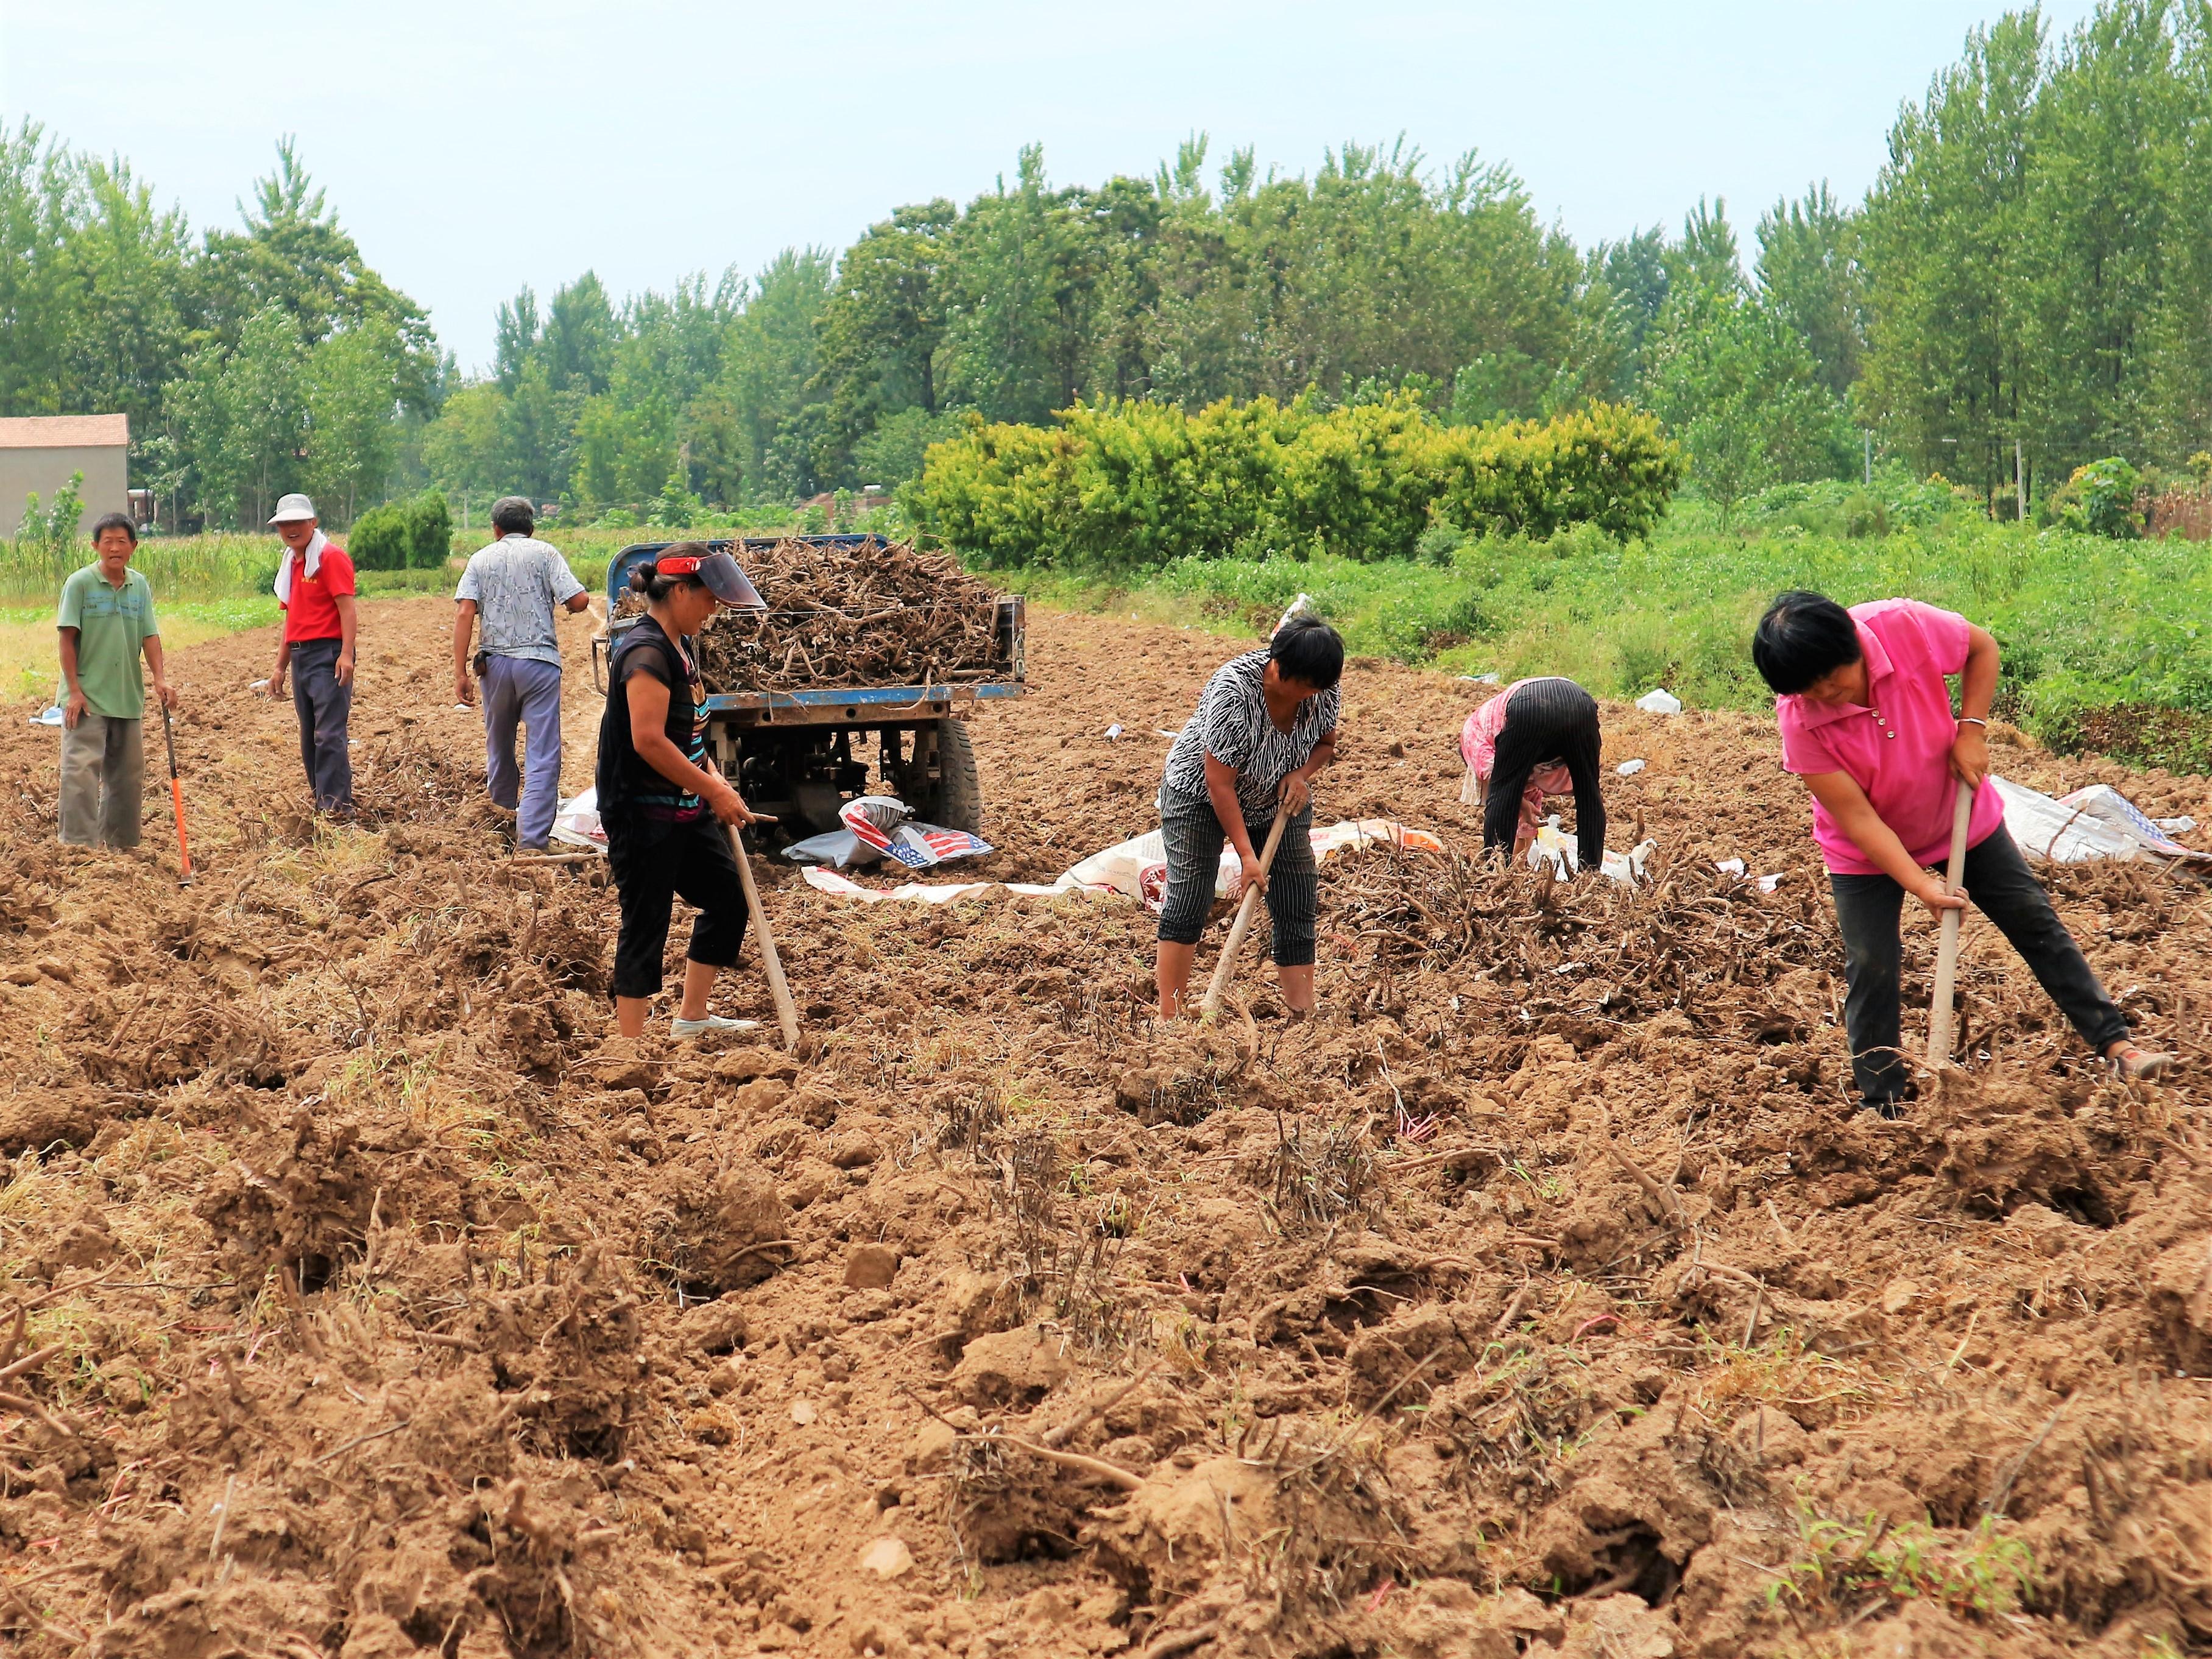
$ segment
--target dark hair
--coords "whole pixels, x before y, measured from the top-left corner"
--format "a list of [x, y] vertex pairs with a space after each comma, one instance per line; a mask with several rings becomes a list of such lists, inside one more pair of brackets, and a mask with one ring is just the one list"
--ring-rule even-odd
[[92, 527], [91, 537], [93, 544], [96, 548], [101, 536], [109, 529], [121, 529], [135, 548], [138, 539], [136, 526], [127, 515], [120, 513], [110, 513], [99, 519]]
[[1335, 686], [1340, 678], [1345, 654], [1343, 641], [1334, 628], [1318, 617], [1309, 615], [1297, 615], [1285, 621], [1271, 639], [1267, 653], [1282, 677], [1323, 692]]
[[660, 557], [688, 557], [706, 558], [712, 550], [703, 543], [686, 542], [665, 547], [658, 556], [633, 566], [629, 577], [629, 586], [645, 594], [649, 603], [658, 603], [681, 586], [701, 586], [704, 585], [696, 572], [679, 576], [661, 576], [658, 569]]
[[1863, 653], [1855, 621], [1843, 606], [1818, 592], [1795, 589], [1779, 595], [1763, 616], [1753, 641], [1752, 654], [1755, 667], [1777, 695], [1800, 694], [1831, 673], [1860, 661]]
[[532, 503], [525, 498], [511, 495], [496, 500], [490, 511], [490, 520], [494, 528], [503, 534], [531, 535], [534, 532], [535, 513]]

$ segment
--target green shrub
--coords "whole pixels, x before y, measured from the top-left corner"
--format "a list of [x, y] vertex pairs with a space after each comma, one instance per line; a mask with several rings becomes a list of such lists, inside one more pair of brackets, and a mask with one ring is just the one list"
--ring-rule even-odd
[[1846, 500], [1844, 511], [1844, 535], [1853, 539], [1886, 536], [1889, 528], [1887, 505], [1870, 491], [1861, 489]]
[[433, 489], [406, 501], [383, 503], [356, 519], [343, 543], [358, 569], [434, 568], [446, 563], [453, 535], [450, 510], [441, 493]]
[[1192, 414], [1173, 404], [1139, 401], [1067, 409], [1053, 428], [973, 422], [960, 437], [933, 446], [909, 498], [917, 525], [987, 567], [1024, 565], [1102, 573], [1152, 572], [1185, 558], [1449, 557], [1458, 542], [1439, 532], [1522, 534], [1542, 538], [1570, 526], [1588, 525], [1616, 541], [1649, 534], [1680, 479], [1682, 458], [1650, 415], [1605, 404], [1552, 420], [1474, 428], [1441, 427], [1411, 394], [1389, 393], [1371, 402], [1322, 411], [1310, 400], [1220, 402]]
[[398, 503], [385, 503], [365, 513], [356, 519], [343, 540], [347, 551], [359, 570], [383, 570], [404, 568], [408, 562], [407, 528]]
[[443, 565], [447, 558], [453, 528], [450, 509], [441, 492], [434, 489], [415, 496], [406, 506], [409, 530], [409, 568], [434, 569]]
[[2070, 530], [2113, 539], [2134, 539], [2143, 532], [2142, 517], [2136, 506], [2142, 479], [2136, 469], [2121, 457], [2109, 457], [2079, 466], [2051, 500], [2051, 509], [2057, 521]]

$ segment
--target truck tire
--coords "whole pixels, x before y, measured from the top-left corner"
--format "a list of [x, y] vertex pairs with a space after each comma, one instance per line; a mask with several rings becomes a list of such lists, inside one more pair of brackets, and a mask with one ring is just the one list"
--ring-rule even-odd
[[934, 729], [938, 776], [933, 781], [917, 778], [910, 787], [902, 787], [902, 793], [922, 822], [980, 835], [983, 813], [982, 794], [971, 740], [965, 722], [947, 716], [915, 732]]

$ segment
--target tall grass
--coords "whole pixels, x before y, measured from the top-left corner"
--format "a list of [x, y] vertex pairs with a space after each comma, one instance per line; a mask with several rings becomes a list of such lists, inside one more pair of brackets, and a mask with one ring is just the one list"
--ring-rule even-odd
[[[222, 598], [269, 591], [283, 545], [273, 535], [216, 533], [189, 537], [149, 538], [142, 542], [131, 562], [146, 576], [157, 599]], [[13, 541], [0, 538], [0, 601], [52, 600], [69, 575], [94, 560], [88, 544], [58, 545], [27, 537]]]
[[[214, 532], [193, 536], [149, 538], [139, 544], [131, 564], [146, 576], [158, 601], [209, 600], [269, 593], [283, 547], [273, 534]], [[0, 605], [14, 607], [53, 602], [67, 576], [94, 560], [89, 545], [82, 542], [60, 547], [28, 536], [14, 541], [0, 536]], [[563, 552], [580, 579], [596, 588], [612, 557], [623, 547], [641, 542], [779, 532], [708, 526], [696, 529], [582, 527], [569, 529], [549, 525], [540, 535]], [[453, 532], [453, 556], [444, 568], [359, 572], [364, 595], [449, 592], [465, 557], [487, 544], [490, 533], [481, 528]], [[343, 532], [333, 538], [343, 545]]]

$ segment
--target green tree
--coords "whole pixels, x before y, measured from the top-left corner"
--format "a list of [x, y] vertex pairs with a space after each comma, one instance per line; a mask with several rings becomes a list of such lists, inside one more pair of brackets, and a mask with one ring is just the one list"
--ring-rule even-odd
[[2174, 8], [2160, 0], [2108, 0], [2062, 42], [2037, 97], [2022, 210], [2024, 233], [2009, 262], [2021, 292], [2020, 432], [2039, 455], [2066, 459], [2120, 453], [2144, 456], [2151, 447], [2156, 380], [2149, 350], [2173, 248], [2172, 210], [2185, 159], [2186, 93], [2175, 71]]
[[2020, 258], [2035, 229], [2027, 207], [2037, 96], [2043, 78], [2043, 23], [2033, 9], [1970, 33], [1961, 62], [1941, 73], [1921, 103], [1905, 105], [1889, 136], [1889, 159], [1870, 194], [1861, 223], [1870, 327], [1863, 375], [1853, 395], [1867, 421], [1881, 429], [1884, 443], [1923, 471], [1944, 471], [1990, 488], [2008, 466], [2011, 442], [2021, 428], [2022, 380], [2028, 367]]
[[258, 527], [278, 495], [295, 487], [305, 416], [305, 354], [289, 315], [271, 305], [246, 319], [234, 350], [210, 340], [187, 360], [185, 374], [165, 389], [165, 407], [191, 460], [200, 507], [210, 523]]
[[1761, 291], [1796, 326], [1831, 392], [1844, 398], [1860, 374], [1866, 331], [1865, 274], [1860, 258], [1855, 213], [1836, 201], [1823, 181], [1796, 201], [1780, 201], [1760, 219], [1756, 277]]
[[1694, 281], [1674, 289], [1646, 348], [1644, 398], [1688, 453], [1690, 477], [1726, 516], [1745, 495], [1773, 483], [1844, 476], [1850, 468], [1851, 435], [1842, 404], [1823, 382], [1817, 365], [1791, 322], [1771, 305], [1739, 286], [1718, 289]]
[[958, 214], [951, 201], [942, 199], [897, 209], [889, 220], [871, 227], [838, 262], [835, 285], [821, 311], [816, 386], [828, 394], [833, 426], [851, 441], [896, 411], [917, 408], [928, 419], [940, 408], [937, 360], [945, 337], [947, 300], [945, 284]]
[[398, 433], [393, 366], [401, 351], [390, 327], [365, 323], [330, 334], [307, 354], [302, 379], [307, 452], [301, 465], [301, 480], [332, 522], [351, 522], [357, 511], [380, 497], [393, 462]]

